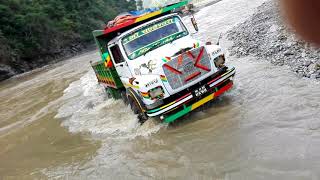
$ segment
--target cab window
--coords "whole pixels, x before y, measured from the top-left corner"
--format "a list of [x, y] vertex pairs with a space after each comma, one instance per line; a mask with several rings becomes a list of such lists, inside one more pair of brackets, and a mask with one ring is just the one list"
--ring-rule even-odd
[[115, 63], [117, 64], [121, 63], [125, 61], [121, 53], [120, 49], [118, 45], [113, 45], [115, 46], [110, 47], [110, 52], [111, 50], [112, 56], [113, 58]]

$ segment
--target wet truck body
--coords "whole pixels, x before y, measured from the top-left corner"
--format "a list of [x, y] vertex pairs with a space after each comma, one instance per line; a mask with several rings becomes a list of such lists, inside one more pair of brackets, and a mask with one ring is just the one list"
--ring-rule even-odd
[[[121, 99], [132, 108], [133, 112], [137, 114], [140, 121], [143, 122], [150, 117], [158, 117], [166, 123], [170, 123], [211, 101], [233, 87], [233, 78], [235, 74], [235, 68], [225, 66], [225, 57], [220, 46], [202, 42], [192, 37], [190, 31], [185, 25], [176, 10], [185, 6], [189, 2], [182, 2], [159, 9], [145, 10], [142, 15], [136, 12], [134, 16], [129, 14], [117, 18], [106, 29], [99, 31], [94, 31], [93, 33], [101, 54], [102, 60], [91, 64], [97, 76], [98, 81], [105, 87], [108, 95], [116, 99]], [[191, 20], [196, 30], [197, 27], [194, 19]]]

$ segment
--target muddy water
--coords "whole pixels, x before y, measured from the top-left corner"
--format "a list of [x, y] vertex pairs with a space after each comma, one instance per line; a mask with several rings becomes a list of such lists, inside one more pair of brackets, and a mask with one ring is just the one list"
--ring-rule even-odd
[[[140, 179], [287, 179], [320, 179], [320, 173], [320, 83], [298, 78], [284, 67], [276, 67], [264, 62], [259, 62], [254, 58], [237, 59], [229, 56], [229, 63], [237, 68], [236, 84], [234, 89], [215, 101], [213, 107], [203, 112], [194, 113], [177, 124], [169, 127], [152, 120], [142, 126], [138, 125], [137, 120], [126, 106], [119, 101], [107, 99], [103, 89], [96, 83], [94, 74], [90, 69], [89, 60], [98, 58], [97, 52], [91, 52], [62, 63], [1, 83], [0, 90], [0, 179]], [[244, 0], [224, 0], [217, 4], [201, 10], [197, 15], [201, 29], [198, 37], [213, 39], [226, 30], [244, 19], [262, 0], [256, 0], [248, 3]], [[222, 46], [227, 47], [230, 42], [223, 40]]]
[[88, 159], [87, 153], [95, 153], [100, 144], [99, 142], [90, 140], [79, 134], [72, 134], [66, 129], [61, 127], [61, 121], [55, 119], [57, 108], [65, 102], [58, 101], [59, 97], [63, 96], [63, 91], [68, 87], [70, 83], [77, 80], [88, 71], [89, 65], [85, 61], [89, 58], [96, 57], [97, 53], [90, 53], [78, 58], [50, 67], [44, 68], [20, 77], [1, 83], [0, 88], [0, 163], [0, 179], [13, 177], [14, 178], [32, 178], [32, 173], [44, 168], [71, 162], [77, 159]]

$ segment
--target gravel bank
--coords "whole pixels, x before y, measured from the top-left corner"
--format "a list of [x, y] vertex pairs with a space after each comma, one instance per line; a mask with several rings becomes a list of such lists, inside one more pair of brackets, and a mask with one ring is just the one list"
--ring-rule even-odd
[[275, 65], [283, 66], [284, 65], [288, 65], [292, 71], [298, 74], [299, 77], [305, 77], [320, 80], [320, 49], [315, 48], [299, 39], [294, 35], [290, 29], [284, 25], [278, 12], [277, 4], [272, 1], [267, 1], [257, 9], [257, 12], [246, 21], [233, 28], [233, 29], [227, 32], [227, 38], [235, 43], [229, 48], [230, 55], [240, 57], [251, 55], [253, 55], [261, 59], [266, 59]]

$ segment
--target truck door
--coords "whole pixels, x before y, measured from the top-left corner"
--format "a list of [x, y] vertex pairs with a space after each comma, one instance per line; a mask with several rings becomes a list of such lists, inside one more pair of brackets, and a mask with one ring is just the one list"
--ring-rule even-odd
[[132, 75], [129, 68], [127, 63], [123, 57], [119, 47], [116, 43], [115, 45], [113, 45], [109, 46], [109, 52], [111, 52], [111, 57], [114, 63], [116, 69], [120, 77], [127, 78], [133, 77], [132, 76]]

